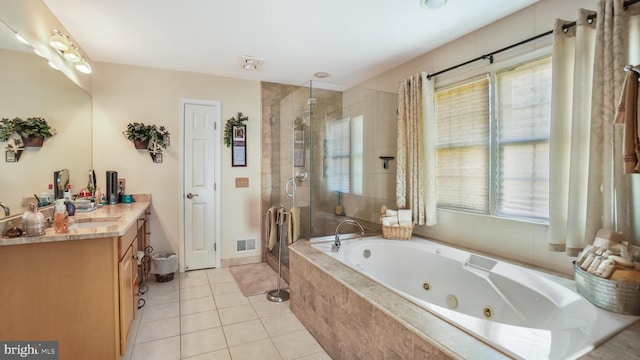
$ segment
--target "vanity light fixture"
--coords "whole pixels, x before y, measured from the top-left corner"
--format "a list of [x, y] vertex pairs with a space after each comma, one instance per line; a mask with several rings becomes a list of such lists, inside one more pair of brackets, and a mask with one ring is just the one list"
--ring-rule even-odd
[[79, 71], [85, 74], [90, 74], [92, 71], [92, 69], [90, 65], [86, 60], [87, 59], [82, 58], [79, 62], [75, 64], [75, 68]]
[[243, 70], [245, 70], [256, 71], [260, 69], [264, 62], [264, 60], [256, 57], [246, 55], [242, 55], [244, 56], [241, 56], [238, 63], [238, 67]]
[[92, 70], [91, 66], [83, 55], [79, 47], [72, 43], [69, 37], [58, 30], [53, 30], [53, 34], [50, 38], [49, 43], [65, 60], [74, 63], [74, 67], [80, 72], [86, 74], [90, 74]]
[[51, 61], [49, 61], [48, 64], [50, 67], [56, 70], [61, 70]]
[[49, 42], [50, 46], [51, 46], [55, 49], [61, 51], [65, 51], [70, 48], [70, 43], [67, 37], [61, 33], [57, 30], [54, 30], [54, 34], [50, 37]]
[[24, 44], [29, 45], [29, 44], [21, 35], [16, 32], [15, 36], [17, 40]]
[[67, 50], [62, 52], [64, 58], [69, 61], [76, 63], [80, 61], [81, 60], [81, 56], [75, 46], [71, 45]]

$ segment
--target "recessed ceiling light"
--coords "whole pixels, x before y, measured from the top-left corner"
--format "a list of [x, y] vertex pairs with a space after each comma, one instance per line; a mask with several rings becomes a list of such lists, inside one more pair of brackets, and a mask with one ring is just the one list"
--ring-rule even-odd
[[330, 74], [326, 72], [317, 72], [313, 74], [314, 77], [319, 78], [326, 78], [330, 76]]
[[241, 56], [238, 62], [238, 66], [240, 69], [253, 71], [255, 70], [259, 70], [263, 64], [264, 60], [260, 58], [255, 57], [246, 55], [242, 55], [244, 56]]
[[436, 9], [446, 4], [447, 0], [420, 0], [420, 5], [429, 9]]

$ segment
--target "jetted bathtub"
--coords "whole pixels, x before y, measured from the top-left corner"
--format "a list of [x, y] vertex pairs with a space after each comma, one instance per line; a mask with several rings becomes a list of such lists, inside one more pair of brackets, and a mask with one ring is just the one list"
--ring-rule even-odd
[[632, 323], [640, 317], [621, 315], [597, 308], [576, 292], [562, 285], [571, 281], [544, 273], [463, 251], [431, 241], [415, 238], [408, 240], [387, 240], [377, 236], [351, 240], [344, 240], [338, 253], [330, 251], [332, 242], [313, 242], [312, 246], [381, 284], [425, 309], [490, 344], [511, 356], [526, 359], [569, 359], [579, 357]]

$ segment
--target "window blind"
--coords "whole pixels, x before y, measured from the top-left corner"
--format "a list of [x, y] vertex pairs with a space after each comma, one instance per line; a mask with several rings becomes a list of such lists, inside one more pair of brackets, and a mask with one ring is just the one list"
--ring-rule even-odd
[[439, 90], [435, 94], [436, 142], [436, 161], [438, 206], [443, 207], [461, 209], [485, 213], [489, 212], [489, 137], [490, 133], [489, 84], [488, 75], [450, 88]]
[[551, 58], [547, 57], [521, 66], [506, 70], [497, 73], [497, 153], [497, 200], [496, 213], [501, 215], [521, 217], [548, 218], [549, 154], [550, 111], [551, 105]]
[[337, 191], [346, 193], [350, 192], [350, 153], [351, 149], [350, 138], [350, 122], [348, 117], [328, 122], [327, 125], [327, 181], [330, 191]]

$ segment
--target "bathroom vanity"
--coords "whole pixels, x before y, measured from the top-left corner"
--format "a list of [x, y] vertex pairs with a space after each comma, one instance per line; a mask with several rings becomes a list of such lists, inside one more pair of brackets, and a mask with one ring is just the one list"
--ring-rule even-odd
[[0, 339], [7, 341], [58, 341], [60, 359], [119, 359], [126, 350], [128, 336], [137, 308], [138, 285], [140, 281], [137, 258], [137, 252], [146, 248], [148, 242], [147, 231], [150, 202], [138, 201], [133, 203], [110, 205], [89, 213], [76, 214], [72, 217], [68, 234], [55, 234], [53, 228], [48, 228], [42, 237], [0, 238]]

